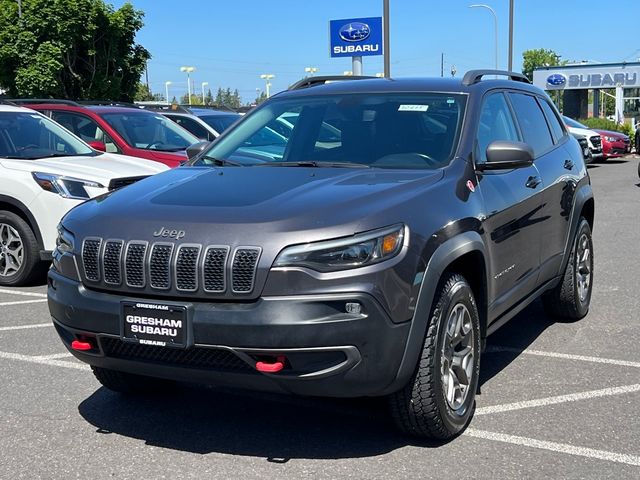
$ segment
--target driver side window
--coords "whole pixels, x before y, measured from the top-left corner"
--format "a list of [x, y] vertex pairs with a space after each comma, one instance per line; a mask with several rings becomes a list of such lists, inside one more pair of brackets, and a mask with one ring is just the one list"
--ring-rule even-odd
[[486, 163], [486, 149], [492, 142], [501, 140], [508, 141], [521, 141], [513, 119], [511, 111], [503, 93], [493, 93], [486, 97], [482, 106], [478, 130], [476, 140], [476, 158], [479, 163]]

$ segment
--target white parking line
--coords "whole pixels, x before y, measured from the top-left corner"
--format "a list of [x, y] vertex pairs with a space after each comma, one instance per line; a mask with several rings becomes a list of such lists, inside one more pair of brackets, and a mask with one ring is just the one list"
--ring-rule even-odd
[[546, 450], [595, 459], [603, 460], [635, 466], [640, 466], [640, 456], [599, 450], [583, 447], [579, 447], [567, 444], [540, 440], [518, 436], [479, 430], [472, 428], [468, 428], [463, 435], [471, 437], [484, 439], [511, 444]]
[[544, 398], [498, 405], [478, 408], [476, 410], [475, 415], [485, 415], [505, 412], [523, 409], [564, 403], [601, 397], [617, 395], [636, 392], [640, 391], [640, 383], [634, 385], [622, 386], [602, 389]]
[[27, 292], [12, 290], [4, 289], [0, 289], [0, 293], [10, 294], [14, 295], [29, 296], [45, 298], [48, 296], [45, 294], [33, 292]]
[[640, 362], [629, 361], [588, 356], [543, 351], [526, 349], [522, 350], [517, 348], [502, 346], [487, 346], [485, 353], [500, 353], [504, 352], [515, 353], [520, 353], [539, 356], [565, 359], [607, 364], [631, 367], [640, 368]]
[[42, 360], [53, 360], [63, 358], [72, 357], [74, 356], [70, 353], [66, 352], [67, 353], [62, 353], [47, 355], [41, 355], [33, 357]]
[[6, 306], [19, 305], [36, 303], [40, 303], [47, 302], [47, 299], [38, 299], [36, 300], [28, 300], [20, 301], [6, 302], [2, 302], [1, 301], [0, 306]]
[[27, 329], [31, 329], [48, 327], [52, 327], [53, 323], [49, 322], [49, 323], [36, 324], [26, 325], [12, 326], [4, 327], [0, 327], [0, 332], [5, 331], [9, 331]]
[[81, 370], [90, 370], [89, 366], [85, 364], [77, 363], [32, 356], [25, 355], [7, 352], [0, 352], [0, 359], [15, 360], [26, 362], [46, 365]]

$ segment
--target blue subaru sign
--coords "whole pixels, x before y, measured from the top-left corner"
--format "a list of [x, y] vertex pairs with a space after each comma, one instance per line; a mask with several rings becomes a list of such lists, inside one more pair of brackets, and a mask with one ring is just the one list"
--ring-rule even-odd
[[547, 86], [551, 88], [560, 88], [564, 87], [567, 81], [567, 79], [564, 75], [560, 74], [552, 74], [547, 77]]
[[382, 36], [382, 17], [367, 18], [335, 20], [330, 21], [330, 45], [332, 57], [345, 57], [383, 55]]

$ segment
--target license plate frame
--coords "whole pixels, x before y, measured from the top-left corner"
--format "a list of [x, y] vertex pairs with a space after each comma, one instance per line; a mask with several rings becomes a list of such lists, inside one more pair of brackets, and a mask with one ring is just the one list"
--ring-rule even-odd
[[121, 339], [126, 342], [154, 346], [174, 348], [186, 348], [188, 339], [188, 314], [186, 306], [154, 302], [139, 302], [125, 301], [121, 303], [120, 327]]

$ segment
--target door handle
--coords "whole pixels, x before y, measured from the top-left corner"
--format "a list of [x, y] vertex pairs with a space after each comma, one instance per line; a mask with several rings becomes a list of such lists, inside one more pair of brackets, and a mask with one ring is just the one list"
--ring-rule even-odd
[[526, 184], [525, 184], [527, 188], [536, 188], [543, 181], [537, 176], [530, 176], [527, 180]]
[[569, 170], [573, 169], [574, 165], [574, 163], [572, 160], [568, 159], [569, 160], [565, 160], [564, 164], [564, 168], [568, 170]]

